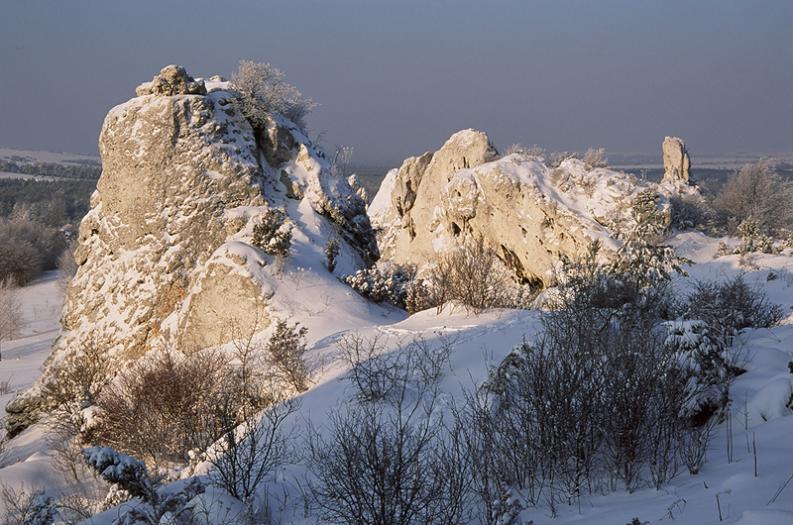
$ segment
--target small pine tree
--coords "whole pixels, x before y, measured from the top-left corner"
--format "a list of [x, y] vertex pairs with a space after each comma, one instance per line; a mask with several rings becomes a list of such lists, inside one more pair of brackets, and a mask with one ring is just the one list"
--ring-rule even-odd
[[612, 269], [614, 273], [630, 277], [641, 288], [649, 287], [669, 279], [673, 271], [685, 275], [682, 266], [690, 262], [686, 259], [678, 256], [670, 245], [659, 244], [667, 227], [663, 212], [659, 211], [657, 204], [658, 195], [649, 189], [637, 194], [631, 206], [631, 221], [628, 227], [618, 228], [617, 237], [624, 243], [618, 251]]
[[775, 248], [773, 239], [762, 231], [758, 222], [752, 215], [741, 222], [737, 228], [737, 232], [741, 239], [741, 242], [735, 253], [742, 254], [757, 252], [770, 254], [775, 252]]
[[326, 245], [324, 249], [324, 253], [326, 261], [326, 265], [329, 272], [333, 273], [336, 267], [336, 259], [340, 252], [340, 248], [338, 240], [334, 239], [329, 240]]
[[253, 228], [253, 244], [261, 249], [266, 253], [272, 255], [283, 256], [287, 255], [291, 244], [292, 232], [292, 225], [284, 212], [278, 209], [269, 209], [262, 216], [260, 220]]
[[307, 351], [305, 339], [308, 330], [297, 323], [290, 327], [285, 320], [278, 320], [275, 330], [266, 347], [267, 352], [274, 365], [294, 388], [301, 392], [308, 389], [309, 377], [308, 369], [303, 357]]

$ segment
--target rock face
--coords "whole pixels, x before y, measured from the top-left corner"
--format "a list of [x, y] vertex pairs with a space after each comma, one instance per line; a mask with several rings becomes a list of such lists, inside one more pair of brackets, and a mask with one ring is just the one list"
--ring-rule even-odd
[[205, 95], [207, 91], [203, 81], [197, 81], [191, 77], [186, 73], [185, 69], [177, 65], [169, 65], [161, 69], [160, 73], [154, 76], [151, 82], [144, 83], [136, 88], [136, 96], [152, 95], [158, 95], [169, 96], [185, 94], [194, 94]]
[[690, 171], [690, 158], [683, 140], [676, 137], [665, 137], [662, 146], [663, 156], [664, 172], [662, 180], [662, 184], [669, 184], [678, 185], [683, 184], [688, 185], [690, 182], [689, 169]]
[[377, 258], [376, 241], [362, 202], [344, 178], [331, 176], [329, 164], [294, 125], [277, 115], [268, 116], [268, 129], [256, 132], [235, 106], [234, 95], [219, 85], [207, 94], [202, 81], [194, 81], [180, 66], [168, 66], [139, 92], [140, 96], [112, 109], [105, 119], [99, 142], [103, 171], [91, 200], [91, 209], [82, 222], [75, 257], [79, 268], [67, 292], [61, 320], [63, 329], [37, 385], [8, 405], [7, 428], [14, 435], [55, 401], [46, 398], [47, 384], [66, 366], [77, 366], [87, 344], [100, 349], [116, 369], [154, 349], [174, 349], [185, 352], [228, 342], [233, 332], [265, 328], [272, 318], [289, 315], [296, 299], [287, 304], [279, 294], [278, 262], [252, 244], [253, 227], [269, 208], [285, 209], [293, 228], [293, 250], [321, 267], [323, 243], [331, 233], [341, 239], [342, 257], [354, 266], [367, 265]]
[[438, 253], [454, 245], [467, 235], [482, 236], [520, 281], [541, 286], [554, 282], [553, 271], [561, 256], [576, 257], [584, 254], [593, 239], [602, 239], [605, 251], [618, 247], [610, 228], [613, 222], [627, 215], [631, 200], [643, 188], [633, 176], [601, 168], [588, 170], [581, 160], [570, 158], [556, 168], [547, 167], [541, 158], [517, 154], [497, 159], [497, 153], [484, 133], [472, 130], [455, 133], [438, 151], [407, 159], [400, 168], [389, 172], [368, 211], [377, 230], [382, 259], [422, 267]]

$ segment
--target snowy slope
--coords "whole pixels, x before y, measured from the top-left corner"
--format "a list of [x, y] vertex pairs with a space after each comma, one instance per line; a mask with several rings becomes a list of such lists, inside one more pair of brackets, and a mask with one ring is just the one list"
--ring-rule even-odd
[[[0, 364], [0, 381], [9, 380], [11, 392], [0, 397], [0, 403], [3, 407], [19, 392], [29, 387], [41, 373], [41, 365], [49, 354], [53, 343], [60, 333], [59, 321], [63, 299], [63, 293], [59, 285], [57, 272], [47, 272], [43, 276], [20, 290], [23, 318], [23, 326], [19, 337], [15, 340], [3, 343], [3, 358]], [[37, 426], [29, 429], [6, 446], [0, 455], [0, 484], [8, 485], [15, 489], [41, 487], [56, 490], [63, 484], [62, 480], [53, 467], [52, 456], [48, 451], [50, 444], [46, 438], [47, 432], [43, 427]], [[0, 500], [0, 515], [4, 512]]]
[[[727, 424], [718, 426], [702, 472], [694, 477], [683, 471], [663, 490], [643, 489], [631, 494], [624, 492], [584, 499], [581, 507], [561, 507], [555, 519], [543, 507], [523, 512], [522, 518], [536, 523], [621, 525], [636, 517], [647, 523], [673, 522], [689, 525], [731, 523], [749, 525], [793, 523], [793, 482], [770, 502], [793, 473], [793, 415], [787, 405], [793, 390], [788, 364], [793, 358], [793, 312], [779, 328], [744, 331], [735, 346], [746, 354], [746, 373], [736, 378], [732, 390], [732, 462], [727, 457]], [[501, 310], [487, 312], [475, 318], [460, 311], [437, 314], [433, 309], [406, 318], [399, 312], [364, 306], [357, 296], [344, 300], [337, 287], [308, 269], [316, 263], [314, 254], [302, 253], [285, 270], [281, 286], [290, 286], [297, 301], [303, 303], [307, 295], [315, 298], [316, 311], [304, 311], [300, 321], [310, 328], [312, 348], [308, 359], [314, 374], [312, 388], [301, 396], [301, 408], [287, 423], [287, 431], [299, 454], [305, 443], [305, 429], [310, 425], [323, 430], [329, 411], [344, 405], [352, 396], [349, 383], [343, 379], [346, 370], [339, 357], [337, 342], [346, 334], [356, 333], [365, 338], [377, 337], [390, 350], [419, 336], [434, 345], [446, 340], [454, 343], [449, 365], [442, 384], [444, 406], [460, 400], [460, 391], [484, 380], [489, 366], [497, 364], [522, 339], [537, 333], [537, 312]], [[763, 289], [771, 300], [782, 305], [788, 313], [793, 305], [793, 257], [756, 254], [746, 268], [738, 256], [713, 258], [719, 241], [696, 233], [683, 233], [671, 240], [681, 254], [696, 262], [688, 269], [689, 277], [675, 278], [675, 285], [682, 293], [693, 279], [729, 278], [742, 273], [749, 283]], [[13, 372], [18, 389], [30, 384], [56, 333], [59, 293], [53, 275], [24, 289], [26, 311], [30, 322], [26, 336], [9, 344], [0, 371]], [[57, 491], [62, 482], [53, 469], [40, 428], [33, 427], [13, 441], [0, 466], [0, 482], [31, 486], [41, 485]], [[308, 524], [315, 521], [305, 518], [299, 487], [305, 482], [305, 464], [300, 459], [280, 470], [268, 484], [274, 503], [273, 513], [277, 523]], [[207, 495], [218, 509], [236, 510], [234, 502], [210, 490]], [[94, 524], [108, 523], [118, 514], [116, 509], [95, 518]], [[756, 445], [758, 477], [754, 476], [753, 440]]]

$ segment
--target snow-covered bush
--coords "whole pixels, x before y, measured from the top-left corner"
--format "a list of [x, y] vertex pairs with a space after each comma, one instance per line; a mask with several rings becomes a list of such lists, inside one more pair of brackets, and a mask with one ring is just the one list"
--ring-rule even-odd
[[282, 210], [273, 208], [266, 211], [260, 218], [253, 228], [253, 244], [261, 249], [266, 253], [271, 255], [282, 256], [287, 256], [291, 245], [292, 231], [292, 225], [287, 216]]
[[337, 259], [340, 252], [340, 248], [338, 240], [332, 237], [327, 243], [323, 251], [325, 258], [327, 268], [329, 272], [333, 273], [336, 267]]
[[750, 216], [742, 221], [737, 228], [737, 233], [740, 239], [740, 243], [732, 253], [737, 254], [744, 255], [757, 252], [771, 254], [778, 251], [773, 238], [762, 231], [758, 222], [754, 217]]
[[5, 525], [52, 525], [58, 517], [55, 501], [40, 490], [33, 490], [29, 492], [21, 489], [16, 490], [4, 484], [0, 490], [0, 496], [5, 513], [0, 524]]
[[743, 329], [751, 327], [766, 328], [777, 324], [784, 318], [784, 313], [780, 306], [769, 302], [766, 296], [759, 290], [753, 289], [740, 275], [722, 282], [710, 281], [695, 281], [693, 289], [686, 299], [678, 307], [678, 314], [686, 319], [704, 321], [709, 328], [711, 334], [725, 346], [730, 346], [733, 336]]
[[721, 211], [725, 226], [733, 231], [736, 226], [751, 218], [756, 222], [756, 226], [760, 233], [776, 237], [784, 230], [793, 229], [793, 184], [784, 180], [775, 172], [774, 167], [767, 159], [757, 163], [744, 166], [739, 172], [731, 177], [720, 193], [714, 200], [714, 206]]
[[284, 73], [277, 68], [267, 63], [258, 63], [244, 59], [240, 64], [238, 70], [232, 75], [230, 83], [233, 90], [238, 93], [237, 103], [242, 113], [251, 123], [255, 127], [261, 128], [265, 126], [268, 114], [277, 113], [287, 118], [304, 130], [305, 128], [305, 116], [317, 106], [311, 99], [303, 96], [297, 88], [284, 80]]
[[133, 498], [139, 498], [139, 502], [134, 502], [120, 509], [118, 518], [113, 521], [114, 525], [159, 525], [166, 523], [173, 525], [187, 525], [193, 523], [193, 512], [188, 503], [205, 490], [203, 484], [196, 478], [185, 484], [178, 490], [162, 490], [159, 486], [159, 481], [149, 474], [144, 462], [106, 447], [90, 447], [83, 450], [85, 461], [95, 469], [101, 478], [122, 490]]
[[623, 242], [613, 263], [612, 273], [630, 278], [641, 288], [653, 286], [662, 281], [667, 281], [673, 272], [684, 274], [683, 266], [689, 262], [684, 258], [677, 256], [673, 247], [661, 244], [665, 232], [668, 226], [666, 216], [657, 206], [658, 195], [649, 189], [637, 194], [631, 206], [631, 219], [625, 224], [617, 224], [617, 237]]
[[712, 332], [704, 320], [676, 320], [662, 323], [667, 332], [664, 344], [677, 356], [680, 365], [688, 374], [690, 392], [687, 405], [682, 413], [692, 425], [698, 426], [703, 424], [715, 413], [728, 404], [729, 384], [737, 371], [731, 366], [724, 342], [719, 340]]
[[706, 201], [697, 196], [682, 195], [674, 195], [669, 197], [671, 216], [671, 227], [680, 231], [695, 229], [699, 229], [708, 232], [712, 231], [715, 218], [714, 210], [708, 205]]
[[290, 327], [285, 320], [278, 320], [273, 334], [267, 344], [265, 349], [271, 363], [289, 383], [299, 392], [307, 390], [309, 385], [309, 372], [304, 357], [307, 350], [305, 339], [308, 330], [297, 323]]
[[384, 267], [373, 266], [367, 269], [359, 270], [354, 274], [343, 277], [343, 281], [354, 289], [359, 294], [376, 303], [388, 302], [404, 309], [407, 291], [409, 284], [415, 275], [411, 269], [394, 265], [382, 266]]
[[606, 153], [604, 148], [588, 148], [584, 154], [583, 161], [587, 170], [589, 171], [596, 168], [604, 168], [608, 166], [608, 161], [606, 157]]

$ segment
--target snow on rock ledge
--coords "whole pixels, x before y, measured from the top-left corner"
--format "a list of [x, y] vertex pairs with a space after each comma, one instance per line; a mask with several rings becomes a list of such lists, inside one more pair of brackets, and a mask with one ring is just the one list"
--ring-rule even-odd
[[468, 233], [483, 237], [520, 281], [548, 286], [553, 280], [553, 269], [562, 255], [574, 258], [584, 254], [592, 240], [601, 239], [606, 252], [618, 247], [610, 227], [615, 220], [625, 217], [634, 196], [649, 185], [639, 183], [634, 176], [601, 168], [588, 170], [580, 159], [567, 159], [557, 168], [547, 167], [540, 158], [517, 154], [499, 158], [485, 133], [473, 130], [464, 130], [452, 135], [438, 151], [407, 159], [398, 170], [390, 171], [368, 210], [377, 231], [382, 259], [420, 267]]
[[67, 292], [61, 323], [63, 329], [37, 385], [8, 405], [6, 424], [10, 435], [20, 432], [53, 403], [41, 393], [60, 368], [75, 363], [86, 345], [93, 345], [111, 357], [115, 370], [153, 349], [188, 350], [227, 343], [233, 331], [265, 326], [273, 317], [289, 315], [296, 298], [279, 302], [276, 261], [252, 245], [253, 226], [270, 207], [284, 209], [293, 225], [293, 251], [301, 256], [300, 265], [320, 271], [324, 244], [331, 235], [340, 238], [344, 260], [356, 268], [377, 259], [376, 242], [362, 201], [343, 178], [332, 176], [327, 162], [295, 125], [277, 115], [271, 115], [266, 129], [256, 133], [234, 104], [234, 96], [220, 81], [207, 93], [204, 82], [192, 79], [180, 66], [167, 66], [150, 82], [137, 89], [139, 96], [112, 109], [105, 119], [99, 142], [103, 171], [91, 200], [91, 210], [81, 223], [76, 258], [79, 268]]

